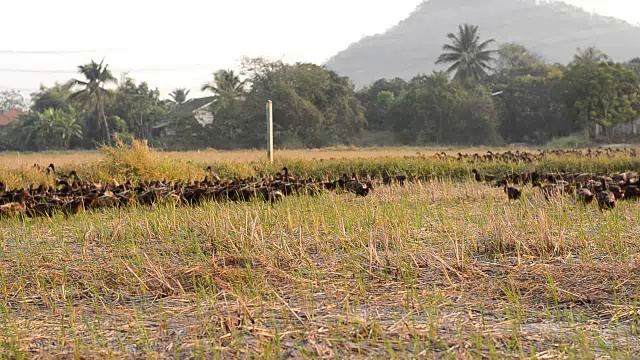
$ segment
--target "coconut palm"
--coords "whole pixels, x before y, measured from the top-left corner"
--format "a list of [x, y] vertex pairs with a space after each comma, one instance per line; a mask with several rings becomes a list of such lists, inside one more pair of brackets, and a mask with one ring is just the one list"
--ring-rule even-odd
[[169, 94], [172, 100], [171, 101], [178, 106], [183, 104], [188, 100], [188, 96], [190, 92], [190, 90], [183, 88], [175, 88], [174, 91]]
[[493, 56], [497, 51], [488, 48], [496, 40], [490, 39], [481, 43], [478, 33], [478, 26], [466, 24], [459, 26], [458, 34], [451, 33], [446, 36], [451, 40], [451, 44], [445, 44], [443, 48], [446, 52], [440, 55], [435, 64], [452, 64], [447, 70], [448, 74], [455, 72], [454, 80], [478, 79], [485, 77], [488, 71], [492, 69], [490, 63], [495, 60]]
[[597, 48], [592, 46], [585, 49], [578, 48], [573, 60], [574, 63], [590, 64], [599, 63], [603, 61], [607, 61], [610, 60], [609, 56], [607, 55]]
[[211, 111], [216, 117], [225, 112], [237, 112], [241, 101], [245, 95], [245, 81], [242, 81], [239, 76], [232, 70], [221, 70], [214, 73], [214, 80], [202, 86], [202, 91], [208, 91], [213, 93], [214, 98], [211, 107]]
[[116, 84], [117, 80], [105, 64], [103, 59], [99, 64], [92, 60], [89, 64], [78, 66], [78, 72], [84, 76], [86, 80], [81, 80], [73, 79], [70, 83], [71, 87], [81, 87], [81, 89], [73, 93], [70, 97], [71, 100], [80, 103], [86, 111], [95, 112], [98, 130], [103, 125], [105, 129], [105, 138], [108, 145], [111, 145], [111, 140], [108, 122], [105, 113], [105, 104], [113, 98], [113, 92], [104, 87], [111, 83]]
[[214, 81], [207, 83], [202, 86], [202, 91], [209, 91], [218, 97], [225, 97], [229, 96], [233, 98], [240, 98], [244, 92], [245, 81], [241, 81], [239, 75], [232, 70], [220, 70], [213, 74], [214, 76]]

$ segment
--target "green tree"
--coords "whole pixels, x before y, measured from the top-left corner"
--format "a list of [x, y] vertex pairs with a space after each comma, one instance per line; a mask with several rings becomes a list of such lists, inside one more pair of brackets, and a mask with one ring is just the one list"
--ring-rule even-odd
[[486, 145], [494, 145], [502, 142], [498, 133], [498, 114], [490, 92], [484, 85], [478, 85], [470, 89], [465, 88], [460, 91], [461, 96], [457, 108], [458, 127], [454, 127], [454, 131], [451, 133], [453, 142], [457, 144]]
[[[286, 64], [255, 61], [250, 63], [256, 66], [249, 71], [251, 88], [244, 105], [245, 111], [252, 115], [244, 118], [249, 127], [264, 123], [264, 105], [267, 100], [274, 101], [274, 120], [276, 131], [276, 140], [278, 144], [287, 144], [309, 147], [324, 146], [337, 143], [347, 143], [361, 132], [367, 123], [361, 106], [355, 95], [354, 87], [349, 79], [318, 65], [306, 63]], [[264, 132], [262, 127], [252, 131], [245, 127], [253, 142], [261, 145]]]
[[639, 57], [631, 60], [626, 63], [625, 64], [625, 65], [628, 69], [632, 71], [640, 78], [640, 57]]
[[121, 80], [118, 87], [114, 93], [114, 100], [109, 107], [109, 113], [124, 121], [124, 126], [118, 124], [120, 135], [126, 136], [129, 132], [139, 139], [150, 138], [152, 125], [158, 120], [166, 115], [167, 111], [160, 100], [160, 93], [158, 89], [153, 89], [145, 82], [137, 83], [134, 79], [125, 76]]
[[435, 64], [451, 64], [447, 71], [449, 73], [455, 73], [454, 79], [459, 80], [477, 80], [485, 77], [492, 68], [491, 64], [494, 60], [494, 55], [497, 51], [489, 49], [490, 45], [496, 41], [492, 39], [481, 42], [478, 32], [478, 26], [466, 24], [460, 26], [458, 34], [450, 33], [446, 36], [451, 40], [451, 44], [445, 44], [443, 48], [446, 52], [440, 55]]
[[530, 69], [513, 70], [506, 73], [502, 72], [492, 75], [488, 86], [496, 92], [500, 90], [500, 95], [493, 98], [500, 116], [500, 133], [503, 139], [509, 142], [545, 143], [555, 137], [566, 136], [577, 129], [568, 119], [564, 98], [564, 90], [562, 86], [562, 79], [565, 67], [558, 65], [549, 65], [539, 64]]
[[[219, 70], [213, 74], [213, 81], [205, 83], [200, 90], [213, 93], [213, 100], [210, 110], [214, 116], [214, 122], [206, 126], [208, 134], [208, 138], [212, 146], [217, 147], [226, 148], [234, 146], [235, 141], [241, 139], [249, 130], [246, 115], [243, 110], [246, 93], [245, 91], [246, 81], [241, 80], [240, 75], [232, 70]], [[242, 143], [251, 142], [245, 136]], [[191, 124], [190, 128], [197, 128], [196, 124]], [[183, 122], [188, 120], [182, 119]]]
[[72, 94], [68, 86], [57, 83], [52, 87], [46, 88], [48, 87], [41, 86], [38, 92], [31, 94], [32, 102], [31, 111], [39, 112], [43, 112], [48, 109], [61, 109], [67, 111], [72, 107], [69, 99]]
[[53, 128], [54, 138], [60, 138], [60, 145], [63, 149], [67, 150], [71, 148], [71, 144], [74, 139], [83, 140], [83, 126], [78, 120], [75, 110], [72, 107], [69, 112], [61, 110], [51, 109], [47, 109], [43, 115], [53, 119]]
[[618, 124], [635, 120], [638, 113], [636, 107], [640, 100], [640, 89], [637, 76], [621, 64], [602, 62], [598, 64], [590, 62], [576, 62], [569, 66], [564, 78], [565, 96], [568, 108], [573, 109], [573, 120], [585, 130], [585, 137], [589, 138], [592, 131], [599, 136], [599, 128], [604, 129], [606, 135], [608, 129]]
[[72, 108], [68, 111], [50, 108], [42, 112], [33, 112], [21, 117], [17, 125], [12, 131], [15, 137], [18, 138], [20, 143], [18, 148], [25, 149], [45, 150], [52, 149], [70, 149], [73, 140], [83, 140], [83, 126], [78, 120], [74, 109]]
[[20, 135], [24, 139], [23, 142], [26, 148], [31, 148], [37, 151], [46, 150], [49, 146], [52, 135], [53, 123], [49, 121], [50, 119], [45, 117], [40, 113], [31, 113], [26, 116], [22, 117], [19, 126]]
[[539, 76], [545, 74], [545, 65], [542, 56], [532, 52], [523, 45], [518, 43], [506, 43], [500, 45], [497, 52], [496, 69], [497, 72], [505, 76], [511, 76], [534, 75]]
[[407, 83], [404, 79], [396, 78], [391, 80], [381, 79], [375, 82], [370, 86], [364, 88], [357, 92], [356, 96], [365, 110], [365, 115], [367, 122], [368, 128], [372, 130], [390, 130], [393, 125], [393, 119], [391, 111], [394, 107], [396, 103], [406, 91]]
[[106, 104], [113, 98], [113, 92], [105, 87], [111, 84], [116, 84], [117, 80], [105, 64], [103, 59], [99, 64], [92, 60], [89, 64], [78, 66], [78, 72], [84, 76], [85, 80], [72, 79], [69, 86], [81, 88], [70, 96], [70, 100], [77, 102], [83, 107], [86, 112], [95, 112], [96, 129], [98, 132], [103, 125], [104, 129], [104, 136], [107, 144], [111, 146], [111, 135], [105, 111]]
[[476, 145], [500, 143], [500, 139], [497, 130], [498, 118], [496, 108], [489, 92], [483, 85], [477, 85], [472, 87], [456, 82], [450, 82], [447, 74], [442, 72], [426, 76], [422, 75], [414, 78], [409, 82], [407, 90], [401, 98], [397, 101], [392, 113], [394, 129], [405, 143], [429, 144], [434, 143], [461, 144], [472, 144]]
[[28, 107], [26, 102], [24, 98], [21, 93], [16, 90], [5, 90], [0, 92], [0, 114], [4, 113], [10, 110], [14, 110], [25, 111]]
[[221, 101], [229, 99], [237, 99], [243, 96], [245, 89], [245, 82], [241, 80], [239, 75], [232, 70], [220, 70], [214, 73], [214, 80], [203, 85], [201, 89], [203, 91], [207, 91], [212, 92], [217, 99]]
[[179, 106], [187, 102], [189, 93], [191, 91], [185, 88], [175, 88], [169, 95], [173, 104]]
[[610, 60], [609, 56], [604, 53], [596, 47], [589, 47], [585, 49], [578, 48], [576, 54], [574, 54], [573, 61], [574, 64], [592, 64]]
[[453, 101], [444, 103], [443, 99], [451, 100], [457, 96], [455, 87], [451, 86], [448, 75], [440, 71], [429, 76], [422, 75], [414, 78], [407, 84], [407, 90], [396, 102], [394, 107], [391, 111], [392, 129], [403, 142], [408, 144], [416, 142], [424, 144], [444, 141], [445, 124], [451, 124], [455, 111]]

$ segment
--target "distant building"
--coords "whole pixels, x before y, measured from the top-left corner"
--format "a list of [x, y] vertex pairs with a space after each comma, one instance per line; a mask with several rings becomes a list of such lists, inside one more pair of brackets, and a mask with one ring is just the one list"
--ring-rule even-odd
[[628, 137], [629, 136], [636, 136], [640, 135], [640, 117], [637, 120], [627, 123], [617, 125], [611, 129], [611, 135], [616, 136]]
[[22, 113], [19, 111], [15, 109], [14, 109], [2, 114], [0, 114], [0, 126], [6, 126], [12, 123], [17, 120]]
[[168, 116], [156, 122], [152, 127], [152, 135], [158, 137], [172, 136], [176, 134], [178, 120], [187, 117], [192, 116], [200, 125], [204, 126], [213, 123], [214, 119], [213, 113], [211, 112], [210, 108], [215, 98], [213, 97], [206, 97], [202, 98], [191, 99], [178, 107], [175, 111], [171, 112]]

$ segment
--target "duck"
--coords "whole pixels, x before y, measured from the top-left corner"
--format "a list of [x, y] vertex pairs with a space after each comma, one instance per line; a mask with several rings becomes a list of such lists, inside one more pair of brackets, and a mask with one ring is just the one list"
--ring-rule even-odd
[[490, 182], [494, 180], [495, 178], [495, 176], [484, 174], [486, 175], [481, 175], [478, 170], [474, 168], [473, 170], [472, 168], [472, 172], [474, 175], [474, 177], [477, 182]]
[[620, 186], [613, 184], [614, 185], [609, 184], [608, 186], [608, 190], [613, 193], [616, 199], [617, 200], [621, 200], [624, 198], [625, 194], [625, 193], [624, 189]]
[[346, 186], [347, 190], [354, 193], [358, 196], [364, 197], [368, 195], [371, 190], [367, 183], [361, 183], [358, 178], [358, 176], [354, 173], [353, 172], [352, 177], [349, 181], [346, 182]]
[[543, 184], [538, 181], [533, 183], [533, 188], [537, 187], [540, 188], [544, 196], [547, 201], [551, 200], [551, 199], [565, 194], [566, 190], [564, 185], [550, 184]]
[[608, 190], [608, 186], [604, 177], [601, 181], [602, 186], [600, 191], [596, 195], [597, 202], [600, 210], [610, 210], [615, 208], [617, 203], [616, 198], [614, 194]]
[[290, 176], [290, 173], [288, 167], [287, 168], [286, 166], [281, 169], [282, 170], [284, 174], [283, 173], [282, 179], [283, 181], [288, 183], [297, 181], [296, 177]]
[[509, 200], [518, 200], [521, 198], [522, 192], [521, 190], [510, 186], [507, 180], [503, 180], [504, 187], [504, 191], [507, 195]]
[[61, 209], [61, 205], [57, 203], [51, 202], [41, 202], [34, 205], [25, 212], [28, 217], [51, 217], [56, 211]]
[[8, 217], [17, 215], [21, 213], [25, 213], [27, 209], [25, 203], [23, 202], [11, 202], [0, 206], [0, 218], [4, 217]]
[[636, 200], [640, 199], [640, 188], [636, 185], [629, 185], [631, 184], [624, 186], [624, 199], [631, 200]]
[[27, 207], [26, 200], [30, 196], [27, 190], [22, 190], [12, 196], [12, 201], [4, 204], [0, 206], [0, 218], [5, 217], [9, 217], [24, 213], [27, 211]]
[[582, 183], [578, 183], [576, 191], [576, 198], [577, 202], [584, 204], [588, 204], [592, 203], [594, 199], [594, 195], [593, 194], [589, 189], [583, 187]]

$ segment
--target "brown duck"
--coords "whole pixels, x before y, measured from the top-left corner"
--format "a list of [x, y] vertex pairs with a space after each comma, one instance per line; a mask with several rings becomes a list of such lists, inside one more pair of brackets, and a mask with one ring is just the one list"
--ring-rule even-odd
[[521, 198], [522, 192], [521, 190], [510, 186], [507, 180], [503, 180], [504, 187], [504, 191], [507, 195], [509, 200], [518, 200]]
[[588, 189], [583, 187], [581, 183], [578, 183], [576, 191], [576, 199], [579, 203], [588, 204], [592, 203], [594, 199], [594, 196], [592, 192]]
[[606, 210], [615, 209], [617, 201], [615, 196], [612, 192], [608, 190], [608, 186], [605, 179], [601, 179], [602, 185], [601, 190], [597, 193], [596, 197], [598, 205], [601, 210]]

